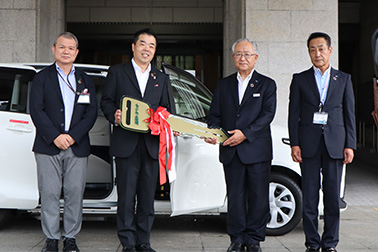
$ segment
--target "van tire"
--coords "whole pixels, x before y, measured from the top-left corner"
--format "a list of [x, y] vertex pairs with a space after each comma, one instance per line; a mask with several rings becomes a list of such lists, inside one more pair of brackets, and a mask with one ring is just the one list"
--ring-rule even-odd
[[301, 220], [302, 216], [302, 207], [303, 203], [302, 196], [302, 192], [300, 188], [296, 182], [291, 178], [288, 175], [276, 173], [271, 174], [270, 190], [269, 194], [270, 202], [270, 213], [268, 222], [266, 230], [267, 235], [277, 236], [279, 235], [283, 235], [289, 232], [297, 226]]

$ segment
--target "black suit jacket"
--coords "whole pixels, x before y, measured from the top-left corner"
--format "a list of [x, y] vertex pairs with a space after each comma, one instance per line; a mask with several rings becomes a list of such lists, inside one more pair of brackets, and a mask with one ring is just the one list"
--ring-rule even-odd
[[[323, 109], [323, 111], [328, 113], [328, 121], [324, 128], [324, 138], [326, 147], [331, 158], [336, 159], [344, 159], [343, 148], [349, 148], [356, 149], [356, 137], [355, 118], [354, 97], [352, 84], [350, 75], [332, 68], [331, 69], [329, 84], [326, 100]], [[313, 114], [319, 110], [320, 96], [317, 86], [314, 74], [314, 69], [312, 68], [298, 74], [294, 74], [290, 89], [289, 118], [289, 133], [291, 146], [300, 146], [303, 158], [310, 158], [314, 155], [319, 145], [322, 134], [322, 125], [313, 124]]]
[[220, 127], [227, 131], [237, 129], [241, 130], [246, 138], [242, 143], [234, 147], [224, 146], [220, 145], [220, 161], [224, 164], [229, 164], [237, 151], [241, 161], [245, 164], [250, 164], [268, 161], [272, 159], [272, 145], [270, 125], [274, 117], [276, 109], [276, 86], [275, 81], [255, 71], [247, 87], [242, 101], [239, 106], [237, 73], [231, 75], [219, 81], [216, 90], [214, 94], [208, 119], [208, 123], [209, 127]]
[[[64, 105], [55, 64], [52, 65], [39, 72], [33, 79], [30, 97], [30, 114], [36, 129], [36, 134], [33, 149], [34, 152], [50, 155], [55, 155], [59, 153], [60, 149], [56, 147], [53, 142], [56, 137], [65, 132], [65, 118]], [[90, 155], [90, 144], [88, 132], [94, 124], [97, 118], [97, 104], [95, 87], [91, 78], [82, 71], [76, 68], [75, 73], [77, 87], [76, 91], [81, 92], [86, 88], [90, 94], [90, 104], [77, 104], [78, 96], [76, 95], [70, 128], [68, 134], [77, 142], [71, 147], [74, 154], [80, 157], [84, 157]]]
[[[105, 116], [114, 125], [114, 115], [116, 110], [120, 108], [120, 104], [122, 96], [127, 95], [127, 96], [139, 99], [150, 104], [151, 108], [155, 110], [160, 106], [162, 106], [170, 110], [173, 99], [170, 94], [169, 81], [169, 77], [157, 69], [152, 66], [143, 99], [142, 97], [138, 82], [131, 62], [117, 65], [110, 67], [106, 80], [101, 101], [101, 106]], [[137, 145], [140, 134], [144, 134], [144, 137], [149, 155], [153, 158], [158, 159], [159, 141], [159, 136], [155, 136], [148, 133], [139, 133], [127, 130], [117, 126], [113, 128], [113, 133], [111, 137], [110, 151], [110, 155], [118, 157], [129, 157], [134, 151]]]

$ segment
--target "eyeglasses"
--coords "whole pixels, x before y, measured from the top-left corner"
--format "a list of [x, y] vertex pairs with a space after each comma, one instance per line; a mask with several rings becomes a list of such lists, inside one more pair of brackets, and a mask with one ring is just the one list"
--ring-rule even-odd
[[242, 53], [244, 54], [240, 53], [236, 53], [238, 54], [233, 54], [236, 59], [240, 59], [243, 55], [245, 59], [249, 59], [250, 58], [254, 55], [256, 55], [256, 53], [253, 54], [249, 53]]

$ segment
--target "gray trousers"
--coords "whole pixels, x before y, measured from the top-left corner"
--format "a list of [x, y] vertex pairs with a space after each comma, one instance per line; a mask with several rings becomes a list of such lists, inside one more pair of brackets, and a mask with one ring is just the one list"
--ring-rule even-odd
[[70, 148], [66, 150], [63, 150], [57, 155], [52, 156], [38, 153], [35, 153], [36, 162], [37, 164], [38, 182], [41, 204], [41, 221], [42, 229], [48, 239], [60, 239], [61, 235], [60, 228], [60, 198], [63, 187], [64, 199], [63, 230], [63, 238], [74, 238], [77, 233], [81, 230], [82, 216], [82, 203], [86, 180], [86, 174], [88, 157], [79, 157], [75, 156]]

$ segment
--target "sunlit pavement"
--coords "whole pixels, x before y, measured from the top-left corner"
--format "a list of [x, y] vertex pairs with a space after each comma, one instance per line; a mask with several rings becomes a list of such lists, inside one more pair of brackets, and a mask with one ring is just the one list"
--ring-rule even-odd
[[[337, 248], [339, 252], [353, 252], [378, 251], [378, 167], [368, 165], [357, 160], [353, 164], [348, 166], [347, 171], [345, 200], [348, 204], [348, 209], [341, 214], [340, 242]], [[171, 218], [167, 216], [156, 216], [151, 237], [151, 244], [154, 249], [160, 252], [191, 251], [225, 252], [230, 242], [226, 232], [226, 217], [222, 216], [184, 216]], [[12, 221], [0, 231], [0, 251], [40, 251], [44, 243], [44, 236], [41, 230], [39, 220], [29, 216], [22, 216]], [[84, 220], [82, 230], [76, 238], [81, 252], [98, 251], [122, 251], [116, 233], [116, 225], [115, 218], [111, 217], [104, 221], [100, 218], [92, 218]], [[263, 252], [277, 252], [284, 251], [301, 252], [305, 251], [303, 229], [301, 223], [288, 235], [267, 237], [266, 241], [261, 244]], [[318, 229], [322, 230], [322, 220]]]

